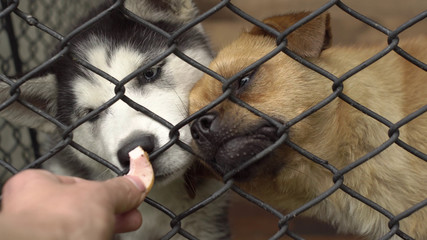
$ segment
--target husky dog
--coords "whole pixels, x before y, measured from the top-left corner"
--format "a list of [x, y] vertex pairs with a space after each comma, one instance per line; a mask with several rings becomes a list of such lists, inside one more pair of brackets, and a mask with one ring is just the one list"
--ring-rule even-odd
[[[177, 124], [188, 115], [188, 94], [195, 82], [202, 76], [201, 72], [173, 54], [170, 54], [150, 67], [144, 67], [169, 48], [168, 39], [146, 26], [140, 24], [123, 14], [123, 7], [111, 11], [99, 21], [70, 40], [67, 46], [68, 51], [40, 73], [35, 74], [19, 88], [20, 92], [19, 99], [26, 101], [55, 117], [63, 124], [70, 125], [101, 107], [115, 97], [115, 80], [120, 81], [139, 69], [140, 73], [124, 85], [125, 96], [172, 124]], [[110, 106], [97, 114], [73, 130], [73, 141], [122, 169], [126, 169], [129, 163], [128, 152], [136, 146], [141, 146], [149, 153], [155, 152], [170, 141], [169, 128], [119, 99]], [[179, 146], [174, 145], [152, 159], [156, 182], [149, 196], [175, 213], [179, 214], [212, 194], [222, 184], [213, 179], [199, 178], [191, 182], [198, 192], [189, 195], [186, 175], [194, 164], [193, 156]], [[125, 0], [124, 8], [171, 34], [196, 16], [197, 10], [191, 0], [171, 0], [167, 1], [141, 0]], [[201, 239], [227, 239], [229, 235], [226, 216], [226, 196], [181, 220], [181, 227], [194, 236]], [[72, 147], [68, 146], [45, 163], [46, 167], [57, 173], [96, 179], [115, 176], [110, 171], [86, 155]], [[121, 235], [121, 239], [159, 239], [171, 230], [170, 223], [171, 219], [164, 213], [145, 203], [140, 206], [145, 221], [141, 228], [134, 232]], [[177, 36], [174, 42], [177, 49], [201, 64], [208, 65], [211, 60], [212, 55], [202, 28], [198, 25]], [[55, 125], [16, 102], [1, 111], [2, 116], [11, 121], [49, 133], [61, 138], [61, 133]], [[179, 129], [179, 140], [188, 144], [192, 140], [188, 125]], [[0, 89], [0, 101], [5, 102], [10, 96], [10, 86], [2, 81]], [[79, 63], [88, 63], [112, 77], [109, 81]], [[88, 16], [85, 20], [90, 19], [112, 5], [106, 2]], [[179, 233], [173, 239], [180, 239]]]

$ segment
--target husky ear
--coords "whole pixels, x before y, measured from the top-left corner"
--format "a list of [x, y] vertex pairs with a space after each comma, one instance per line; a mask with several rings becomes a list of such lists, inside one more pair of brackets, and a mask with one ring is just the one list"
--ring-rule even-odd
[[179, 23], [185, 23], [189, 21], [194, 18], [198, 14], [198, 10], [192, 0], [125, 0], [124, 7], [134, 13], [140, 17], [152, 21], [163, 21]]
[[[36, 77], [25, 82], [19, 87], [20, 93], [18, 98], [31, 104], [52, 116], [56, 116], [57, 102], [57, 86], [55, 76], [54, 74], [47, 74], [45, 75]], [[0, 116], [13, 123], [24, 126], [47, 132], [52, 132], [56, 129], [55, 125], [20, 103], [16, 101], [0, 110]], [[0, 107], [11, 98], [10, 91], [11, 87], [4, 82], [0, 81]]]
[[[330, 46], [332, 37], [330, 26], [330, 17], [328, 13], [320, 15], [298, 28], [287, 37], [288, 41], [288, 48], [303, 57], [318, 57], [322, 51]], [[302, 13], [297, 13], [278, 16], [271, 17], [264, 20], [264, 23], [281, 32], [282, 32], [300, 20], [310, 14], [310, 12], [300, 12]], [[255, 27], [248, 33], [256, 35], [271, 35], [267, 32], [259, 27]]]

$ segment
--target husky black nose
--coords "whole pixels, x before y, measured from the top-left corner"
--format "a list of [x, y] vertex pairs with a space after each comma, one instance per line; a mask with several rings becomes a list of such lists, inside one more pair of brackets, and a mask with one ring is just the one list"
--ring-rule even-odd
[[138, 135], [125, 139], [121, 145], [122, 147], [118, 150], [117, 155], [119, 161], [123, 168], [124, 167], [129, 167], [130, 160], [129, 159], [128, 153], [138, 146], [140, 146], [149, 154], [154, 151], [155, 145], [155, 139], [154, 135], [150, 134], [138, 134]]

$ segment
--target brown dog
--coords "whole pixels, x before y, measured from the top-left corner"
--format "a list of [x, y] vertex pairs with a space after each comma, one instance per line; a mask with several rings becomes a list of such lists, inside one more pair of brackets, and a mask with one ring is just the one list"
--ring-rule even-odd
[[[332, 165], [339, 170], [359, 159], [389, 140], [388, 127], [358, 110], [340, 98], [336, 98], [319, 110], [293, 125], [287, 131], [289, 140]], [[281, 52], [231, 85], [232, 95], [273, 118], [284, 125], [333, 93], [333, 82]], [[222, 175], [239, 166], [278, 140], [277, 128], [264, 118], [257, 116], [233, 101], [227, 99], [192, 123], [192, 131], [198, 151], [208, 165]], [[239, 186], [277, 208], [283, 210], [293, 210], [306, 203], [333, 186], [333, 175], [331, 171], [299, 154], [287, 144], [282, 144], [271, 153], [233, 177]], [[343, 93], [355, 101], [395, 123], [427, 104], [427, 73], [392, 51], [370, 66], [343, 82]], [[396, 216], [427, 198], [427, 163], [394, 143], [388, 148], [344, 175], [344, 184]], [[380, 51], [382, 47], [330, 47], [329, 15], [322, 14], [295, 31], [288, 38], [288, 48], [302, 57], [339, 77]], [[390, 231], [388, 224], [390, 219], [340, 189], [304, 213], [324, 220], [336, 226], [340, 231], [364, 235], [371, 239], [378, 239]], [[275, 37], [257, 27], [244, 33], [234, 42], [220, 51], [216, 59], [211, 63], [210, 68], [226, 78], [230, 78], [273, 50], [277, 46]], [[205, 76], [195, 85], [190, 96], [190, 114], [195, 112], [219, 97], [223, 92], [221, 82], [209, 76]], [[425, 113], [399, 128], [399, 139], [427, 155], [427, 113]], [[417, 239], [427, 239], [427, 206], [399, 222], [399, 229]], [[425, 63], [427, 62], [427, 37], [400, 43], [400, 47]], [[300, 13], [269, 18], [263, 22], [281, 32], [309, 13]], [[401, 239], [395, 235], [392, 239]]]

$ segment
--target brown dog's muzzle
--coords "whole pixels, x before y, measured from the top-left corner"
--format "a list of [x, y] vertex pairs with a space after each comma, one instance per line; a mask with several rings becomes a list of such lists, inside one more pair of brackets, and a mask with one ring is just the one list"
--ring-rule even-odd
[[[275, 142], [278, 138], [276, 128], [269, 125], [265, 122], [261, 121], [251, 127], [246, 127], [242, 130], [235, 124], [239, 121], [232, 121], [235, 123], [221, 123], [219, 115], [215, 112], [211, 112], [195, 120], [191, 126], [191, 132], [194, 140], [197, 145], [200, 154], [204, 161], [220, 174], [223, 175], [227, 173], [253, 157]], [[234, 177], [239, 180], [243, 180], [251, 175], [250, 169], [246, 169]]]

